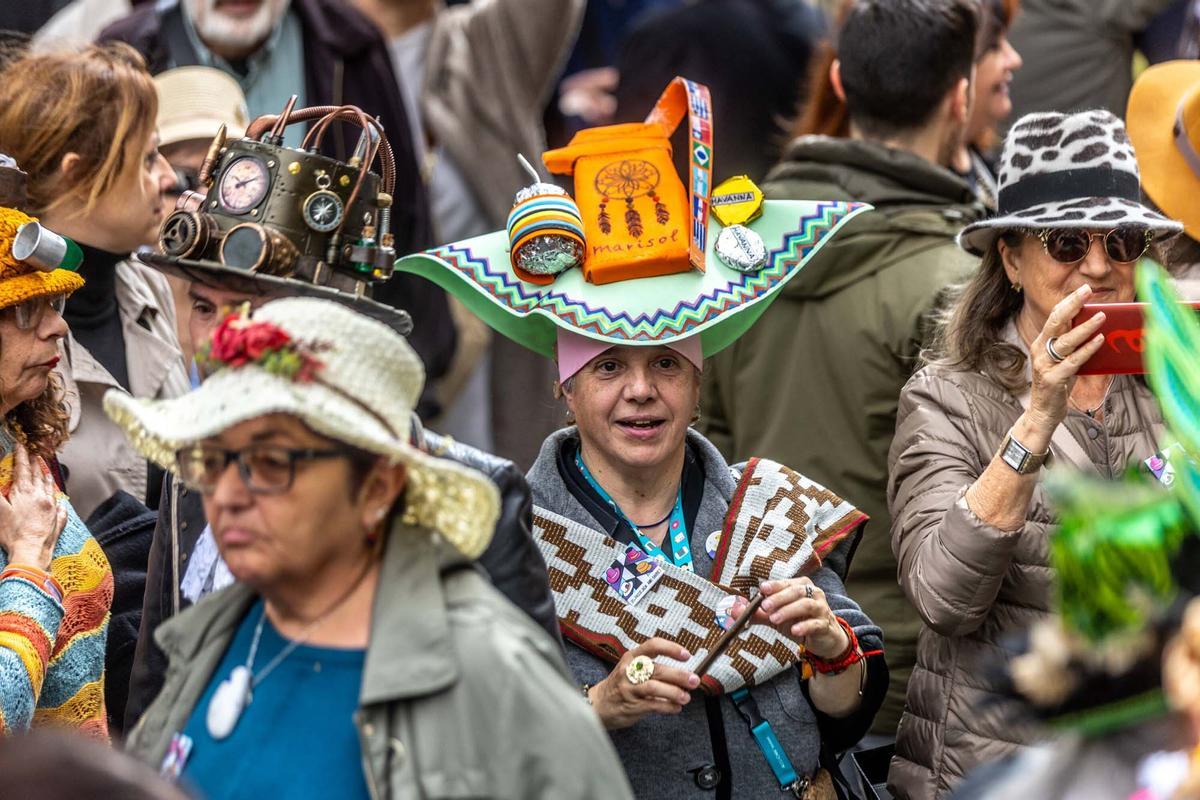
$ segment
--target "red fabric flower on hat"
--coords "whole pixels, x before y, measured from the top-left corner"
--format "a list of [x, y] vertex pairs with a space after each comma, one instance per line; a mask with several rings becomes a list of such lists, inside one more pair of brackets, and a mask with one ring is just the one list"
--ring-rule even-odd
[[292, 380], [303, 382], [311, 381], [323, 364], [313, 354], [322, 348], [299, 343], [284, 330], [271, 322], [253, 320], [244, 312], [229, 315], [215, 330], [208, 344], [197, 357], [210, 368], [236, 368], [251, 364], [259, 366], [269, 373]]

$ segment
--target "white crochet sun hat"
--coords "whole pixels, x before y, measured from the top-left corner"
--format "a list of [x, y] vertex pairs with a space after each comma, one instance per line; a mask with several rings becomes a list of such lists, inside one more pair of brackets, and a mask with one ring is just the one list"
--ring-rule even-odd
[[999, 166], [998, 213], [994, 217], [966, 226], [957, 237], [961, 248], [981, 256], [1002, 232], [1014, 229], [1093, 228], [1108, 229], [1119, 224], [1145, 227], [1156, 240], [1180, 233], [1182, 225], [1159, 214], [1142, 202], [1138, 165], [1123, 123], [1110, 112], [1102, 109], [1072, 113], [1042, 112], [1025, 115], [1015, 123], [1006, 136]]
[[410, 444], [412, 412], [424, 382], [424, 366], [405, 339], [386, 325], [331, 301], [300, 297], [271, 301], [253, 312], [232, 316], [218, 327], [204, 356], [209, 362], [209, 376], [198, 389], [178, 398], [162, 400], [136, 398], [114, 389], [104, 395], [104, 410], [124, 431], [139, 453], [171, 472], [176, 470], [176, 452], [243, 422], [275, 412], [296, 416], [316, 433], [409, 466], [404, 519], [437, 532], [468, 558], [477, 558], [490, 542], [499, 512], [499, 494], [493, 483], [476, 471], [452, 461], [431, 456]]

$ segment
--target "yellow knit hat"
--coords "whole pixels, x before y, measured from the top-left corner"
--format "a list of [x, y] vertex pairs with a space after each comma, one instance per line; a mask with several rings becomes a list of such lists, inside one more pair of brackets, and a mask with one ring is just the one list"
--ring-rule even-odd
[[56, 269], [44, 272], [32, 263], [17, 260], [12, 253], [13, 244], [19, 228], [26, 223], [37, 222], [34, 218], [16, 209], [0, 207], [0, 308], [6, 308], [33, 298], [72, 293], [84, 284], [83, 278], [75, 272], [65, 269]]

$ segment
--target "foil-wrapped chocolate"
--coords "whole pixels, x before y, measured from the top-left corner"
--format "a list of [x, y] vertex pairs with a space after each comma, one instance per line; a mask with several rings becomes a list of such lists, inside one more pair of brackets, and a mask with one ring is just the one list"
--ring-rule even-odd
[[585, 239], [582, 218], [578, 207], [565, 190], [553, 184], [542, 182], [523, 156], [518, 158], [534, 178], [534, 184], [517, 191], [507, 224], [511, 262], [514, 270], [522, 280], [543, 285], [551, 283], [558, 275], [569, 269], [582, 266], [585, 256]]
[[767, 264], [767, 251], [764, 241], [757, 233], [745, 226], [735, 224], [724, 228], [718, 236], [714, 246], [718, 258], [728, 266], [740, 272], [755, 272]]

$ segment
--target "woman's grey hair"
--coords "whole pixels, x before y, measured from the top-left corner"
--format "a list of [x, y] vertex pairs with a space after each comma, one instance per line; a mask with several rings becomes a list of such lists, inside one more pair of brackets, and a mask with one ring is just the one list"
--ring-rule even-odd
[[1023, 306], [1023, 296], [1012, 285], [1005, 270], [999, 250], [999, 240], [1003, 240], [1008, 247], [1018, 247], [1029, 233], [1021, 230], [1008, 230], [999, 235], [982, 257], [979, 268], [971, 279], [949, 290], [935, 315], [932, 343], [921, 355], [922, 361], [964, 371], [981, 371], [1011, 391], [1021, 391], [1025, 385], [1025, 354], [1017, 347], [1004, 341], [1004, 331]]

